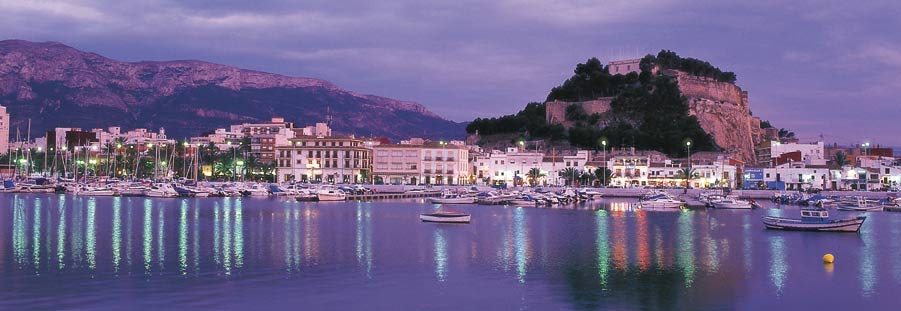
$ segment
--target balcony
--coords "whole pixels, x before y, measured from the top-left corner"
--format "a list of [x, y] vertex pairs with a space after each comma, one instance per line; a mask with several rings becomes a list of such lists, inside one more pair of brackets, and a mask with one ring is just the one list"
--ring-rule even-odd
[[450, 158], [446, 158], [446, 161], [450, 162], [454, 162], [455, 160], [455, 158], [454, 158], [448, 157]]
[[444, 160], [443, 157], [436, 157], [435, 160], [438, 161], [442, 161]]
[[454, 173], [454, 171], [452, 170], [447, 170], [446, 173], [448, 175], [453, 175]]
[[428, 169], [423, 170], [423, 173], [426, 174], [431, 174], [432, 172], [432, 170]]
[[432, 161], [432, 157], [424, 157], [423, 160], [426, 161]]

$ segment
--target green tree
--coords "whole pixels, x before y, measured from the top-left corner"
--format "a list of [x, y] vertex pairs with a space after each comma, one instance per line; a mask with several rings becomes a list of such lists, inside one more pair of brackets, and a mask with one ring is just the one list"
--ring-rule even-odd
[[565, 168], [559, 172], [559, 177], [563, 178], [565, 180], [565, 184], [568, 185], [572, 185], [575, 180], [581, 176], [581, 172], [580, 174], [575, 168], [571, 167], [566, 167], [568, 168]]
[[699, 175], [694, 168], [687, 167], [683, 167], [685, 168], [680, 169], [678, 173], [676, 178], [685, 180], [686, 186], [686, 188], [690, 188], [691, 181], [698, 178], [700, 176]]
[[842, 167], [848, 164], [847, 157], [844, 152], [840, 151], [838, 151], [833, 157], [833, 161], [837, 166]]
[[535, 186], [540, 178], [544, 177], [546, 175], [538, 168], [531, 168], [527, 173], [527, 177], [529, 182], [531, 186]]
[[602, 185], [603, 186], [607, 186], [611, 180], [612, 175], [612, 171], [608, 169], [604, 168], [598, 168], [594, 170], [594, 174], [597, 181], [599, 181]]

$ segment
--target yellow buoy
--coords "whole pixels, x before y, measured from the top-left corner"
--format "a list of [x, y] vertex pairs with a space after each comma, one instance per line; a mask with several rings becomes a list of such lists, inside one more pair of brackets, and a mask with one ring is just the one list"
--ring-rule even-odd
[[831, 254], [828, 253], [824, 255], [823, 258], [824, 263], [833, 263], [834, 261], [834, 256]]

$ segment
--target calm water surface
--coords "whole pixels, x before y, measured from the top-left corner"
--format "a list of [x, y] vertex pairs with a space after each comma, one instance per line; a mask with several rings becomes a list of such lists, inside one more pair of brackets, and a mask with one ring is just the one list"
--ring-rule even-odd
[[[631, 212], [628, 199], [609, 199], [558, 209], [487, 206], [454, 206], [473, 215], [470, 225], [421, 224], [417, 214], [437, 208], [422, 201], [305, 203], [276, 199], [221, 198], [197, 199], [164, 199], [1, 194], [0, 199], [0, 310], [46, 309], [232, 309], [269, 308], [423, 310], [498, 309], [648, 310], [897, 309], [901, 304], [901, 213], [871, 213], [859, 234], [765, 231], [759, 217], [766, 214], [796, 216], [797, 207], [775, 206], [754, 211], [692, 210], [669, 212]], [[829, 251], [837, 256], [835, 265], [822, 265], [821, 256]]]

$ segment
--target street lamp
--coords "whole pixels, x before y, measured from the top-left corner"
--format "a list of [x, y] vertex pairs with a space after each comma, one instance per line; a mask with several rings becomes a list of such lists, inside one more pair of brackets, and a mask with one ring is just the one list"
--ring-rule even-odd
[[602, 138], [601, 140], [603, 159], [604, 166], [604, 170], [602, 173], [602, 182], [604, 186], [605, 188], [606, 186], [606, 173], [607, 169], [606, 152], [606, 146], [608, 142], [605, 138]]

